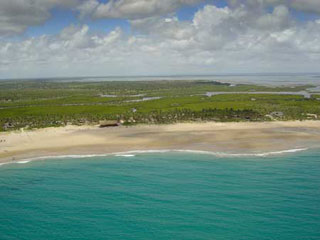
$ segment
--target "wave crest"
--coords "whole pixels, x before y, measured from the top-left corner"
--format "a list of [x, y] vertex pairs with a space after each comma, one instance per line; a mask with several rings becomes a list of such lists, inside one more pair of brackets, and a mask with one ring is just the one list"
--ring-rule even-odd
[[211, 155], [219, 157], [266, 157], [275, 155], [279, 155], [304, 151], [308, 150], [308, 148], [295, 148], [297, 149], [292, 149], [277, 151], [261, 153], [235, 153], [215, 152], [198, 150], [178, 149], [174, 149], [152, 150], [134, 150], [130, 151], [113, 153], [99, 154], [72, 155], [47, 156], [38, 157], [32, 158], [11, 162], [0, 163], [0, 166], [12, 163], [25, 164], [35, 160], [55, 159], [72, 158], [80, 158], [103, 157], [111, 156], [124, 157], [134, 157], [138, 154], [155, 153], [167, 153], [171, 152], [182, 153], [191, 153], [198, 154]]
[[114, 156], [121, 157], [135, 157], [135, 155], [133, 154], [119, 154]]

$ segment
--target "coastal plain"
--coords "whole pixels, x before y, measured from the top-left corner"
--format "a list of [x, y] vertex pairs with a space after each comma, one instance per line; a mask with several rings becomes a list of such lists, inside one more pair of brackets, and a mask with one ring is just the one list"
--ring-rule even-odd
[[204, 151], [211, 153], [240, 154], [259, 154], [317, 147], [320, 142], [320, 107], [319, 88], [314, 85], [273, 85], [233, 84], [208, 80], [106, 81], [99, 79], [92, 81], [85, 79], [45, 79], [41, 80], [16, 80], [0, 82], [0, 164], [24, 159], [50, 156], [107, 154], [132, 151], [165, 150], [181, 150]]
[[206, 80], [138, 81], [104, 81], [98, 78], [93, 81], [77, 79], [45, 79], [43, 80], [22, 80], [0, 81], [0, 131], [9, 131], [23, 129], [33, 129], [73, 125], [93, 125], [105, 120], [120, 121], [124, 125], [149, 124], [169, 124], [185, 122], [251, 122], [303, 120], [317, 120], [320, 116], [320, 106], [319, 89], [314, 85], [263, 86], [250, 84], [233, 84]]

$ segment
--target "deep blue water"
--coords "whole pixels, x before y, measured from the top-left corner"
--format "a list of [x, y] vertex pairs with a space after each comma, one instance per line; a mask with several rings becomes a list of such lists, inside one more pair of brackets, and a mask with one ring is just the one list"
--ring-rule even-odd
[[62, 239], [226, 239], [256, 239], [307, 240], [320, 239], [320, 152], [303, 152], [274, 157], [262, 158], [220, 158], [208, 155], [174, 153], [156, 154], [139, 154], [134, 157], [95, 157], [87, 159], [73, 159], [36, 161], [23, 164], [13, 164], [0, 167], [0, 240], [15, 239], [41, 240]]

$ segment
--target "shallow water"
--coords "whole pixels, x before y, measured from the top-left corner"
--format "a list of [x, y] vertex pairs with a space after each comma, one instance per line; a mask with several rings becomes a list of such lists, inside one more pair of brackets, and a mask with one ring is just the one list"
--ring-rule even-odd
[[[311, 98], [312, 93], [311, 95], [309, 92], [303, 91], [299, 91], [301, 92], [208, 92], [205, 94], [203, 95], [210, 97], [218, 95], [235, 94], [255, 94], [259, 95], [260, 94], [265, 95], [263, 94], [278, 95], [292, 95], [303, 96], [303, 97], [308, 99]], [[316, 89], [315, 87], [314, 89]]]
[[320, 151], [310, 151], [269, 157], [220, 157], [209, 155], [190, 153], [166, 153], [128, 154], [113, 156], [72, 159], [60, 159], [28, 162], [24, 161], [18, 164], [0, 166], [0, 239], [167, 239], [303, 239], [320, 239]]

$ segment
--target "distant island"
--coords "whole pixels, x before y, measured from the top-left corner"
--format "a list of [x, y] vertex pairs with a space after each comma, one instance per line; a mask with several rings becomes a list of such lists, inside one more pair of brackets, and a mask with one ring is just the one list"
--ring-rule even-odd
[[21, 129], [31, 129], [72, 125], [95, 125], [99, 124], [103, 127], [122, 125], [126, 126], [140, 124], [166, 124], [186, 122], [205, 122], [209, 121], [220, 122], [252, 122], [302, 120], [318, 120], [320, 116], [320, 92], [311, 90], [316, 86], [308, 85], [286, 86], [263, 86], [247, 84], [232, 84], [206, 80], [190, 81], [179, 80], [135, 81], [77, 81], [73, 78], [68, 81], [41, 80], [16, 80], [0, 81], [0, 131], [7, 131]]

